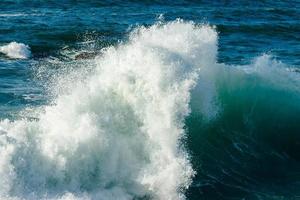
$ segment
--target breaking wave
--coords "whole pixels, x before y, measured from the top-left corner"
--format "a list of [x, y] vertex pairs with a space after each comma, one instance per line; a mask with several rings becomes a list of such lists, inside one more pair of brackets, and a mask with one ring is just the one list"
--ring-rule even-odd
[[[275, 60], [269, 55], [263, 55], [255, 59], [251, 64], [242, 66], [233, 66], [217, 63], [217, 33], [214, 27], [176, 20], [168, 23], [159, 22], [149, 27], [138, 27], [130, 33], [128, 41], [102, 50], [95, 59], [73, 61], [82, 67], [73, 68], [62, 75], [56, 75], [49, 88], [55, 95], [52, 102], [45, 107], [33, 110], [35, 117], [11, 121], [7, 119], [0, 121], [0, 199], [59, 199], [63, 200], [84, 199], [163, 199], [185, 199], [185, 192], [191, 185], [193, 179], [198, 192], [201, 185], [211, 185], [203, 183], [202, 176], [216, 177], [225, 170], [210, 167], [212, 163], [220, 161], [219, 167], [228, 163], [221, 161], [226, 156], [228, 144], [215, 147], [199, 135], [209, 133], [207, 126], [213, 126], [212, 134], [223, 133], [228, 128], [237, 128], [249, 126], [249, 132], [255, 128], [255, 119], [251, 127], [249, 118], [256, 108], [264, 110], [266, 102], [263, 94], [270, 93], [275, 96], [270, 102], [280, 103], [282, 113], [291, 113], [289, 109], [299, 110], [300, 79], [296, 69], [287, 66]], [[216, 158], [200, 165], [207, 152], [215, 153]], [[245, 191], [249, 191], [250, 186], [244, 179], [241, 184], [233, 187], [243, 189], [241, 185], [245, 185]], [[241, 151], [243, 146], [231, 138], [234, 147]], [[196, 163], [193, 168], [189, 151], [193, 151], [193, 161]], [[218, 175], [202, 174], [201, 168], [206, 169], [205, 173], [215, 173]], [[230, 155], [232, 159], [238, 160], [241, 158]], [[235, 171], [243, 167], [252, 166], [245, 164]], [[281, 100], [275, 99], [281, 95]], [[270, 120], [270, 127], [274, 125]], [[269, 116], [267, 108], [265, 113]]]
[[[43, 111], [38, 111], [37, 120], [22, 119], [15, 121], [3, 120], [0, 124], [1, 129], [0, 142], [0, 186], [0, 197], [7, 199], [131, 199], [135, 198], [156, 199], [184, 199], [184, 191], [188, 188], [195, 173], [190, 163], [189, 156], [184, 147], [184, 119], [189, 113], [190, 90], [195, 86], [199, 72], [202, 67], [214, 64], [217, 48], [217, 35], [214, 29], [205, 25], [200, 26], [178, 20], [165, 24], [159, 23], [148, 28], [141, 27], [131, 32], [128, 42], [103, 50], [103, 54], [94, 60], [94, 70], [83, 81], [73, 82], [64, 81], [65, 77], [60, 78], [63, 83], [69, 85], [69, 90], [58, 95], [51, 105], [44, 107]], [[27, 58], [29, 54], [28, 46], [22, 44], [12, 43], [0, 49], [11, 57], [18, 57]], [[59, 81], [56, 87], [61, 87]]]

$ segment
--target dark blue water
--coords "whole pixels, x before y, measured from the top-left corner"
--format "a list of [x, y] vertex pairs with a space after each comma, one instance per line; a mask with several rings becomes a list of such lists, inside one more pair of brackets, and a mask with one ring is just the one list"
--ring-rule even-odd
[[[276, 0], [244, 1], [84, 1], [78, 0], [52, 1], [1, 0], [0, 5], [0, 46], [4, 46], [12, 42], [22, 43], [30, 47], [31, 55], [24, 59], [16, 59], [4, 53], [0, 53], [0, 116], [2, 120], [6, 119], [15, 120], [27, 116], [26, 109], [50, 104], [55, 97], [52, 93], [49, 85], [53, 84], [49, 79], [62, 71], [70, 71], [78, 65], [82, 66], [85, 61], [93, 59], [96, 54], [105, 48], [128, 42], [128, 36], [133, 29], [140, 26], [149, 27], [161, 20], [164, 24], [180, 18], [187, 22], [191, 21], [197, 25], [208, 24], [215, 27], [218, 34], [218, 49], [216, 63], [227, 66], [217, 73], [216, 84], [218, 115], [212, 120], [208, 120], [194, 109], [199, 93], [192, 93], [191, 105], [192, 113], [184, 119], [187, 136], [184, 142], [193, 167], [197, 174], [189, 188], [183, 192], [187, 199], [300, 199], [300, 95], [299, 91], [300, 47], [300, 4], [299, 0], [282, 1]], [[227, 68], [241, 68], [261, 62], [256, 60], [264, 55], [271, 58], [266, 63], [272, 67], [260, 77], [227, 71]], [[273, 65], [280, 65], [288, 72], [278, 75], [273, 75]], [[75, 57], [82, 54], [89, 54], [83, 59]], [[9, 194], [14, 194], [13, 188]]]

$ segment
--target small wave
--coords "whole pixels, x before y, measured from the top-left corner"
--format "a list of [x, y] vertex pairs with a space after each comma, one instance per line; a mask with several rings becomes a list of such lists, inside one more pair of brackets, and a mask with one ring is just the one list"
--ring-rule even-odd
[[0, 52], [11, 58], [20, 59], [26, 59], [30, 58], [31, 54], [30, 48], [29, 46], [22, 43], [12, 42], [8, 44], [0, 47]]
[[0, 17], [15, 17], [22, 16], [26, 16], [26, 14], [20, 13], [9, 13], [5, 14], [0, 14]]
[[5, 17], [3, 18], [8, 17], [17, 17], [32, 16], [39, 16], [42, 14], [36, 14], [30, 13], [32, 14], [22, 13], [2, 13], [1, 15], [0, 13], [0, 17]]

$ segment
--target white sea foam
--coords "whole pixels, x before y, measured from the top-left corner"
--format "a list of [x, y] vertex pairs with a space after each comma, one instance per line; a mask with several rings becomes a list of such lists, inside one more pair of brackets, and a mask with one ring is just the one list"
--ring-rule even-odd
[[0, 46], [0, 52], [11, 58], [20, 59], [26, 59], [30, 58], [31, 54], [30, 48], [29, 46], [22, 43], [12, 42], [8, 44], [3, 46]]
[[141, 27], [131, 33], [128, 42], [115, 47], [107, 48], [94, 62], [94, 72], [84, 77], [84, 81], [69, 81], [65, 76], [56, 84], [59, 88], [62, 82], [69, 91], [58, 93], [54, 102], [37, 113], [39, 120], [31, 121], [26, 119], [15, 121], [3, 120], [0, 125], [0, 199], [59, 199], [63, 200], [84, 199], [117, 199], [124, 200], [142, 197], [153, 199], [170, 200], [185, 199], [183, 192], [190, 184], [194, 173], [184, 146], [180, 143], [184, 136], [184, 119], [189, 113], [190, 92], [197, 82], [200, 70], [215, 64], [217, 48], [217, 35], [215, 30], [209, 26], [190, 23], [179, 20], [164, 24], [157, 24], [147, 28]]

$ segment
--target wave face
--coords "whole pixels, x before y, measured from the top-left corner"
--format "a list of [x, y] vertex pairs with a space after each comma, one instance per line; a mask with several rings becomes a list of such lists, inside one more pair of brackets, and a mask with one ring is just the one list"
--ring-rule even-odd
[[299, 190], [300, 186], [299, 182], [300, 156], [299, 152], [300, 108], [300, 75], [297, 69], [277, 61], [270, 55], [263, 55], [254, 59], [251, 64], [242, 66], [234, 65], [217, 64], [201, 70], [198, 79], [198, 83], [191, 93], [191, 113], [186, 119], [188, 148], [192, 154], [192, 163], [197, 173], [187, 194], [188, 199], [292, 199], [296, 199], [300, 195]]
[[22, 43], [12, 42], [8, 44], [0, 47], [0, 52], [4, 54], [10, 58], [17, 59], [25, 59], [30, 58], [31, 54], [30, 48], [29, 46]]
[[136, 198], [149, 199], [185, 199], [184, 192], [189, 186], [195, 173], [192, 168], [188, 154], [184, 146], [185, 131], [184, 126], [184, 119], [190, 112], [189, 105], [191, 89], [196, 85], [201, 68], [215, 64], [217, 48], [217, 35], [215, 29], [204, 25], [200, 26], [178, 20], [165, 24], [156, 24], [148, 28], [141, 27], [131, 32], [128, 42], [103, 50], [103, 54], [93, 61], [93, 71], [81, 79], [84, 81], [66, 81], [69, 77], [61, 77], [57, 83], [57, 88], [51, 88], [57, 92], [62, 82], [68, 90], [57, 94], [54, 102], [40, 110], [36, 110], [38, 120], [31, 120], [23, 119], [14, 121], [4, 120], [0, 122], [0, 199], [132, 199]]

